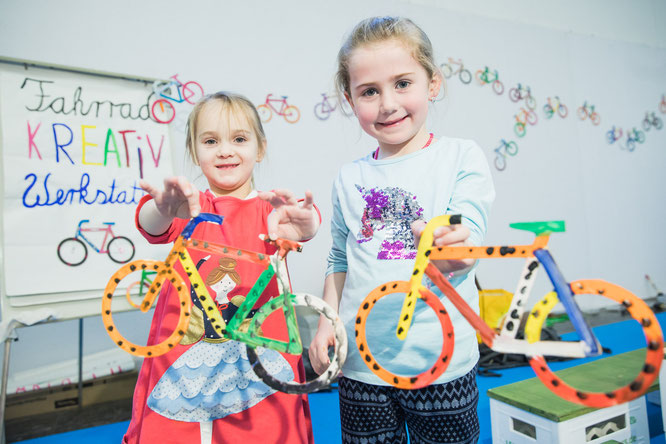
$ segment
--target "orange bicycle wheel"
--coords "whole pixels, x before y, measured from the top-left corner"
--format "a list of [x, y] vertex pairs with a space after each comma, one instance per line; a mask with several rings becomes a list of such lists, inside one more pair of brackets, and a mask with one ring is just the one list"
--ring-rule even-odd
[[[102, 320], [109, 336], [118, 346], [129, 353], [139, 356], [149, 357], [162, 355], [174, 348], [184, 336], [189, 324], [191, 303], [189, 288], [177, 272], [162, 262], [154, 261], [136, 260], [125, 265], [115, 272], [106, 286], [102, 300]], [[180, 315], [178, 324], [169, 337], [160, 343], [152, 345], [138, 345], [125, 338], [118, 330], [112, 318], [112, 301], [114, 297], [126, 297], [126, 291], [116, 292], [118, 286], [127, 275], [149, 269], [157, 273], [140, 306], [141, 311], [145, 312], [149, 310], [165, 282], [169, 281], [177, 292], [180, 304]]]
[[662, 330], [654, 314], [644, 301], [627, 290], [616, 285], [600, 280], [579, 280], [570, 283], [574, 295], [600, 295], [611, 299], [623, 305], [627, 310], [632, 318], [641, 324], [647, 343], [646, 359], [637, 377], [627, 385], [612, 391], [603, 393], [582, 391], [569, 385], [551, 371], [542, 355], [530, 358], [530, 364], [541, 381], [555, 394], [568, 401], [596, 408], [602, 408], [627, 402], [643, 395], [658, 376], [664, 353], [663, 349], [664, 345]]
[[283, 118], [284, 116], [285, 121], [292, 124], [297, 122], [300, 118], [300, 112], [299, 110], [296, 106], [290, 105], [285, 108]]
[[449, 315], [439, 298], [428, 289], [422, 288], [418, 297], [424, 301], [436, 314], [441, 324], [443, 335], [442, 351], [432, 367], [420, 374], [413, 376], [403, 376], [395, 374], [380, 365], [371, 353], [365, 333], [367, 317], [374, 306], [381, 298], [394, 293], [408, 293], [410, 289], [410, 281], [393, 281], [379, 286], [370, 292], [361, 305], [357, 314], [355, 332], [357, 346], [364, 362], [372, 372], [386, 382], [398, 388], [409, 389], [418, 389], [426, 386], [439, 377], [446, 369], [450, 361], [454, 346], [454, 330]]

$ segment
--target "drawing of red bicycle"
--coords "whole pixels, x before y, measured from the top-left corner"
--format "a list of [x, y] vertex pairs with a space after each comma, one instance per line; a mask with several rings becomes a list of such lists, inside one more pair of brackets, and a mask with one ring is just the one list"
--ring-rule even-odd
[[[258, 113], [263, 123], [269, 122], [272, 118], [274, 113], [280, 116], [283, 116], [288, 123], [296, 123], [300, 118], [300, 111], [296, 106], [288, 104], [286, 100], [288, 96], [281, 96], [281, 99], [271, 98], [272, 94], [268, 94], [265, 103], [257, 106]], [[279, 109], [275, 108], [274, 103], [279, 103]]]
[[[113, 232], [112, 227], [116, 222], [102, 222], [106, 227], [97, 227], [83, 228], [83, 225], [90, 222], [86, 219], [79, 222], [75, 235], [62, 240], [57, 247], [57, 254], [59, 259], [65, 264], [71, 266], [77, 266], [83, 263], [88, 257], [88, 252], [86, 243], [96, 252], [102, 254], [107, 254], [111, 260], [117, 263], [127, 263], [132, 259], [135, 253], [135, 248], [132, 242], [129, 238], [122, 236], [116, 236]], [[83, 233], [98, 233], [104, 231], [104, 236], [99, 248], [89, 239]]]
[[151, 113], [154, 119], [159, 123], [167, 124], [174, 120], [176, 113], [175, 108], [171, 102], [178, 103], [186, 102], [193, 105], [197, 103], [204, 95], [204, 91], [201, 85], [194, 81], [190, 81], [183, 83], [178, 79], [178, 73], [170, 77], [168, 81], [158, 80], [153, 83], [153, 91], [157, 97], [162, 97], [153, 102], [151, 109]]

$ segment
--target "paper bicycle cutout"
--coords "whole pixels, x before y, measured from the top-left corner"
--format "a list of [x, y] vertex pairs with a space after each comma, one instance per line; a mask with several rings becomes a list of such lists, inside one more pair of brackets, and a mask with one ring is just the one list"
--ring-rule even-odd
[[[410, 281], [394, 281], [379, 286], [369, 293], [358, 310], [356, 321], [356, 343], [364, 362], [381, 379], [399, 388], [414, 389], [430, 384], [445, 371], [453, 351], [454, 335], [447, 312], [436, 297], [422, 285], [423, 274], [427, 275], [478, 332], [486, 345], [496, 352], [526, 355], [537, 376], [553, 393], [568, 401], [596, 408], [601, 408], [626, 402], [643, 395], [658, 376], [664, 353], [663, 334], [655, 315], [644, 301], [627, 290], [614, 284], [600, 280], [579, 280], [568, 283], [562, 275], [547, 248], [550, 233], [564, 231], [564, 221], [539, 222], [510, 224], [514, 228], [533, 232], [536, 237], [532, 245], [466, 247], [432, 247], [433, 231], [437, 226], [461, 223], [461, 215], [444, 215], [432, 219], [425, 228], [418, 247], [414, 270]], [[646, 357], [638, 375], [627, 385], [605, 393], [583, 391], [569, 385], [550, 370], [543, 355], [576, 358], [601, 355], [602, 348], [574, 300], [574, 296], [595, 295], [608, 298], [624, 306], [631, 317], [641, 324], [647, 342]], [[433, 367], [416, 376], [400, 376], [384, 369], [371, 354], [365, 333], [367, 316], [378, 299], [390, 293], [405, 293], [405, 299], [398, 319], [396, 335], [403, 340], [409, 331], [417, 298], [421, 299], [434, 310], [441, 323], [444, 337], [442, 351]], [[499, 334], [490, 328], [463, 299], [430, 260], [450, 259], [514, 258], [527, 258], [504, 324]], [[562, 303], [579, 337], [580, 341], [540, 341], [544, 319], [558, 302]], [[539, 266], [543, 266], [555, 289], [534, 305], [525, 325], [525, 339], [516, 339], [521, 319]]]
[[[327, 385], [336, 377], [346, 358], [347, 340], [343, 324], [335, 311], [322, 300], [313, 296], [293, 294], [290, 289], [285, 260], [288, 251], [301, 251], [300, 243], [282, 239], [269, 241], [278, 248], [274, 254], [268, 255], [192, 239], [195, 227], [203, 221], [222, 225], [223, 217], [203, 212], [188, 223], [164, 262], [137, 260], [123, 266], [109, 280], [104, 293], [102, 309], [102, 319], [108, 334], [119, 347], [132, 354], [148, 357], [159, 356], [174, 348], [185, 336], [191, 317], [191, 296], [190, 287], [173, 267], [177, 260], [181, 263], [197, 299], [201, 304], [214, 329], [221, 338], [236, 340], [245, 344], [250, 361], [256, 374], [269, 386], [287, 393], [308, 393]], [[142, 272], [142, 278], [137, 287], [143, 288], [146, 274], [155, 272], [152, 282], [138, 308], [145, 313], [149, 310], [167, 281], [174, 287], [179, 298], [180, 310], [178, 325], [168, 338], [158, 344], [150, 345], [135, 344], [121, 335], [113, 320], [111, 304], [116, 289], [123, 279], [134, 272]], [[295, 310], [296, 306], [303, 306], [324, 316], [333, 326], [336, 337], [335, 353], [326, 372], [313, 380], [302, 383], [279, 381], [266, 371], [253, 349], [257, 347], [265, 347], [280, 352], [300, 356], [303, 351]], [[255, 263], [265, 268], [229, 322], [225, 323], [213, 299], [209, 294], [201, 277], [189, 254], [188, 249]], [[264, 336], [261, 332], [261, 324], [272, 312], [282, 309], [286, 320], [288, 340], [283, 341]], [[279, 295], [269, 300], [258, 309], [247, 329], [241, 326], [268, 285], [274, 275], [277, 280]], [[124, 290], [118, 297], [129, 297]], [[138, 284], [132, 281], [131, 286]]]

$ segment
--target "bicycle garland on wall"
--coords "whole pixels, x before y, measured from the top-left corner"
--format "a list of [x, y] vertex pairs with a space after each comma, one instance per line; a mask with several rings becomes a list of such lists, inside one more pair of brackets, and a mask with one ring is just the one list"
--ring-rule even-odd
[[[157, 123], [171, 124], [176, 118], [177, 114], [175, 106], [185, 104], [194, 105], [204, 94], [203, 88], [195, 81], [181, 82], [176, 73], [166, 81], [156, 81], [153, 85], [153, 93], [157, 99], [152, 103], [151, 112], [153, 118]], [[505, 87], [501, 81], [498, 70], [486, 66], [476, 71], [474, 76], [461, 59], [447, 58], [446, 62], [439, 64], [444, 78], [449, 79], [455, 77], [464, 85], [469, 85], [475, 77], [479, 86], [491, 85], [491, 89], [499, 96], [504, 94]], [[640, 125], [623, 130], [620, 126], [613, 125], [605, 134], [605, 139], [610, 146], [616, 143], [623, 150], [633, 152], [638, 144], [643, 144], [646, 140], [646, 133], [652, 129], [659, 130], [663, 129], [663, 121], [655, 111], [647, 111]], [[518, 82], [516, 86], [510, 88], [507, 95], [512, 102], [521, 104], [513, 118], [513, 133], [519, 138], [525, 138], [528, 129], [538, 124], [537, 103], [530, 86]], [[287, 102], [288, 96], [284, 95], [278, 97], [268, 93], [264, 102], [256, 107], [263, 124], [271, 121], [274, 115], [283, 117], [286, 122], [293, 124], [299, 121], [301, 116], [300, 108]], [[325, 121], [337, 110], [347, 116], [354, 115], [345, 100], [336, 100], [335, 94], [321, 93], [322, 100], [314, 105], [314, 116], [321, 121]], [[493, 163], [498, 172], [506, 169], [509, 158], [518, 155], [518, 145], [516, 141], [501, 137], [498, 147], [493, 150], [496, 156]], [[564, 119], [569, 113], [567, 105], [563, 103], [559, 96], [547, 97], [542, 109], [545, 119], [550, 120], [555, 116]], [[581, 122], [589, 121], [593, 126], [600, 126], [601, 116], [593, 103], [586, 100], [576, 110], [576, 115]], [[661, 114], [666, 114], [666, 95], [662, 95], [658, 110]], [[187, 118], [180, 117], [176, 123], [177, 129], [183, 133]]]

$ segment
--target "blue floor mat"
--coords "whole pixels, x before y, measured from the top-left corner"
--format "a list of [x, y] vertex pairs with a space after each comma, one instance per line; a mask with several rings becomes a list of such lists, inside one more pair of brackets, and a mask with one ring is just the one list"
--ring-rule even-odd
[[[315, 444], [337, 444], [341, 443], [339, 408], [337, 390], [317, 393], [309, 395]], [[38, 438], [21, 442], [27, 444], [87, 444], [93, 442], [97, 444], [118, 444], [127, 429], [129, 421], [117, 423]], [[534, 374], [530, 367], [519, 367], [497, 371], [502, 377], [478, 377], [479, 396], [478, 412], [481, 429], [479, 443], [488, 444], [492, 443], [489, 400], [486, 393], [488, 389], [534, 377]], [[593, 328], [594, 332], [602, 344], [611, 348], [613, 355], [633, 350], [645, 346], [645, 340], [638, 334], [627, 334], [627, 331], [635, 327], [636, 322], [631, 319], [626, 321]], [[647, 402], [651, 440], [650, 444], [665, 443], [660, 407]], [[587, 358], [551, 364], [552, 370], [558, 370], [600, 358]], [[663, 329], [666, 325], [666, 313], [659, 313], [657, 317]], [[563, 335], [564, 340], [569, 335]]]

